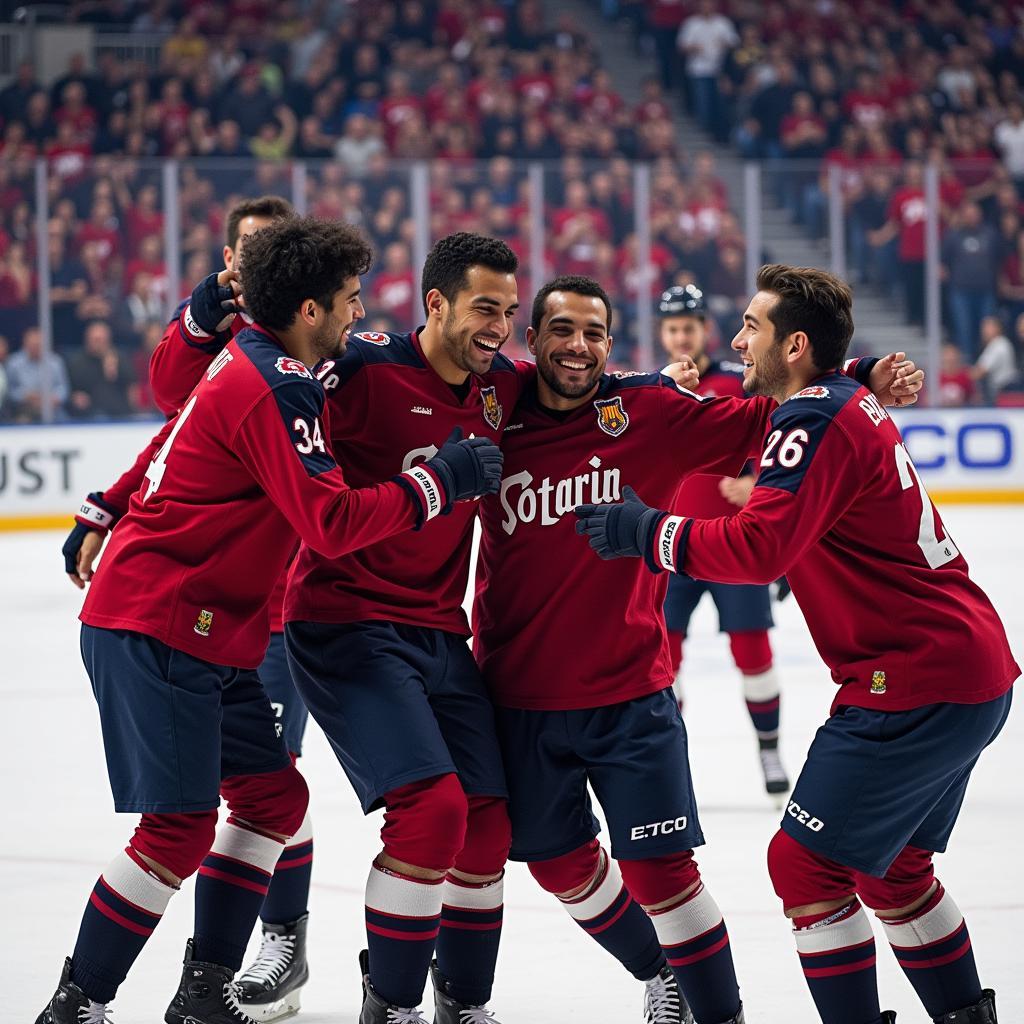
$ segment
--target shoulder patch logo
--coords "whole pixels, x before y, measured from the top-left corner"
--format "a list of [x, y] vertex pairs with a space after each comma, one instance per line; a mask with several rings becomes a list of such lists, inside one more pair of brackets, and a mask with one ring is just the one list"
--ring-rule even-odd
[[642, 371], [634, 370], [616, 370], [611, 372], [610, 376], [620, 380], [638, 376], [643, 376], [646, 374]]
[[208, 637], [212, 626], [213, 616], [213, 612], [204, 609], [199, 612], [194, 627], [194, 632], [203, 637]]
[[379, 332], [362, 332], [354, 335], [354, 337], [378, 346], [385, 346], [389, 344], [391, 340], [390, 336], [385, 333]]
[[488, 425], [497, 430], [501, 422], [503, 412], [503, 408], [497, 398], [495, 385], [480, 388], [483, 416]]
[[827, 387], [820, 385], [813, 385], [802, 390], [791, 396], [791, 399], [802, 398], [812, 398], [823, 399], [829, 397], [830, 392]]
[[294, 374], [310, 378], [313, 376], [309, 370], [302, 361], [288, 356], [282, 356], [277, 359], [275, 366], [279, 373], [286, 374]]
[[621, 395], [614, 398], [594, 401], [594, 406], [597, 412], [598, 427], [607, 434], [614, 437], [621, 435], [627, 428], [629, 424], [629, 418], [624, 408]]

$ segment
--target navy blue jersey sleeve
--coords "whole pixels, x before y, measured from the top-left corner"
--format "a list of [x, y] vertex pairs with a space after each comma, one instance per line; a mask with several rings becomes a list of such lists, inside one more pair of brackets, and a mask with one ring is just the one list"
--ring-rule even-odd
[[825, 435], [832, 426], [833, 416], [829, 409], [824, 408], [813, 399], [791, 399], [778, 408], [771, 417], [769, 433], [765, 439], [762, 453], [755, 467], [758, 471], [756, 487], [771, 487], [797, 493], [815, 457]]
[[288, 432], [296, 453], [309, 476], [315, 476], [333, 469], [336, 465], [324, 428], [323, 417], [325, 398], [322, 384], [316, 380], [298, 379], [277, 383], [271, 390], [284, 427]]
[[367, 361], [365, 349], [353, 339], [340, 359], [324, 363], [319, 369], [317, 375], [323, 386], [330, 404], [330, 431], [332, 439], [341, 440], [357, 435], [365, 422], [369, 406], [370, 375], [366, 372]]

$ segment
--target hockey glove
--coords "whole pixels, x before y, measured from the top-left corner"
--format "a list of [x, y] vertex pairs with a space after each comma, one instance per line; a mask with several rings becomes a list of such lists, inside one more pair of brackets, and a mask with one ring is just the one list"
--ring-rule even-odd
[[576, 525], [577, 533], [588, 536], [590, 545], [603, 560], [621, 557], [644, 557], [647, 564], [652, 565], [654, 541], [659, 524], [670, 513], [649, 507], [639, 498], [631, 487], [627, 486], [623, 488], [624, 501], [619, 504], [585, 504], [576, 507], [574, 511], [580, 521]]
[[196, 285], [191, 295], [189, 304], [181, 318], [187, 332], [197, 340], [203, 340], [203, 334], [208, 338], [213, 336], [228, 326], [231, 317], [239, 311], [235, 292], [229, 283], [224, 285], [218, 284], [218, 274], [211, 274]]
[[65, 572], [74, 576], [77, 572], [77, 559], [84, 540], [88, 533], [97, 532], [104, 536], [116, 523], [122, 514], [108, 503], [104, 502], [102, 492], [95, 492], [88, 495], [75, 516], [76, 524], [68, 536], [61, 550], [65, 560]]
[[426, 461], [425, 465], [439, 477], [445, 489], [447, 499], [441, 513], [447, 514], [456, 501], [497, 493], [500, 486], [503, 461], [503, 454], [498, 446], [485, 437], [462, 439], [462, 427], [456, 427], [434, 457]]

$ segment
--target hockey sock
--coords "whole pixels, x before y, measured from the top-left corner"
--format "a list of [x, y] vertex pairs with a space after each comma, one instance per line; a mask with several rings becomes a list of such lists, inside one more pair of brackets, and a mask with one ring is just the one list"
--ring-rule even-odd
[[459, 1002], [471, 1006], [484, 1006], [490, 999], [499, 947], [503, 914], [503, 878], [480, 884], [469, 883], [449, 875], [442, 886], [442, 903], [439, 933], [436, 946], [438, 969], [448, 983], [447, 994]]
[[650, 919], [640, 905], [634, 901], [624, 884], [618, 864], [602, 849], [600, 853], [601, 861], [597, 878], [592, 886], [583, 893], [570, 899], [559, 899], [579, 926], [613, 956], [635, 977], [644, 981], [654, 977], [664, 964], [664, 956]]
[[968, 930], [962, 914], [940, 883], [928, 901], [910, 916], [898, 919], [881, 919], [886, 935], [900, 965], [930, 1016], [938, 1019], [944, 1014], [973, 1005], [981, 1000], [982, 994]]
[[313, 838], [311, 821], [308, 810], [299, 830], [287, 843], [277, 863], [266, 898], [260, 910], [260, 918], [267, 923], [284, 924], [291, 923], [306, 914], [313, 862]]
[[129, 846], [118, 854], [97, 880], [84, 913], [72, 958], [71, 979], [90, 999], [98, 1003], [111, 1002], [129, 970], [162, 916], [175, 889], [158, 878]]
[[871, 924], [859, 901], [855, 898], [843, 907], [826, 913], [794, 918], [794, 936], [805, 979], [823, 1024], [860, 1024], [878, 1019], [880, 1015], [876, 976], [876, 950]]
[[227, 823], [218, 830], [212, 848], [199, 867], [195, 896], [195, 925], [193, 958], [197, 961], [215, 964], [237, 971], [241, 965], [247, 943], [268, 890], [275, 866], [284, 846], [281, 840], [243, 826], [230, 817]]
[[747, 709], [762, 749], [777, 746], [780, 712], [779, 683], [772, 664], [772, 654], [767, 629], [729, 633], [730, 645], [735, 664], [742, 674], [743, 694]]
[[389, 1004], [405, 1008], [415, 1007], [421, 1002], [431, 958], [439, 932], [443, 893], [442, 878], [434, 880], [414, 878], [393, 872], [374, 863], [371, 867], [366, 887], [365, 908], [371, 987]]
[[729, 939], [722, 914], [713, 898], [701, 882], [694, 893], [673, 907], [650, 912], [652, 921], [669, 964], [697, 1021], [708, 1024], [730, 1020], [739, 1012], [740, 999]]

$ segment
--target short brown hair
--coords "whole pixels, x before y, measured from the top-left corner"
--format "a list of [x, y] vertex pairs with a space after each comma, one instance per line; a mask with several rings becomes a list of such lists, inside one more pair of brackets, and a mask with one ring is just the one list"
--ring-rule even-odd
[[265, 195], [257, 198], [244, 199], [233, 206], [229, 211], [226, 224], [226, 243], [229, 248], [235, 249], [239, 236], [239, 226], [242, 220], [251, 216], [265, 218], [274, 222], [293, 216], [295, 212], [292, 204], [282, 197]]
[[797, 331], [805, 332], [810, 342], [813, 362], [820, 371], [836, 370], [843, 362], [854, 330], [852, 311], [852, 292], [848, 285], [833, 274], [815, 268], [795, 267], [778, 264], [768, 264], [761, 267], [756, 280], [757, 289], [777, 295], [779, 299], [767, 316], [774, 326], [777, 340], [782, 340]]

